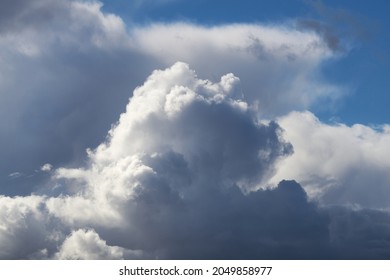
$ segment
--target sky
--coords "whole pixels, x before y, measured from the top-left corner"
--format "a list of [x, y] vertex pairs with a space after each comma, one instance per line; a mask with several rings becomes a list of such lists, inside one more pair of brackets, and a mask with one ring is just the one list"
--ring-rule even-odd
[[390, 255], [390, 159], [389, 80], [386, 75], [390, 69], [388, 4], [383, 1], [266, 1], [108, 0], [104, 1], [66, 0], [5, 0], [0, 6], [0, 259], [388, 259]]

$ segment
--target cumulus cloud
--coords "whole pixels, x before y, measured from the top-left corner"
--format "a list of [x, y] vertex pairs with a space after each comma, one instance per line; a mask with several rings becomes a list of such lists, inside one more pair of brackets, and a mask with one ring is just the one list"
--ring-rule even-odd
[[[292, 158], [292, 146], [282, 139], [283, 132], [277, 123], [260, 121], [257, 107], [247, 102], [238, 77], [228, 73], [215, 82], [199, 78], [187, 64], [179, 62], [167, 69], [154, 71], [143, 84], [134, 91], [125, 111], [109, 132], [106, 140], [95, 149], [88, 151], [88, 163], [82, 168], [60, 168], [55, 171], [51, 183], [60, 193], [56, 196], [2, 197], [0, 241], [3, 245], [1, 258], [94, 259], [150, 258], [167, 259], [280, 259], [367, 258], [386, 258], [388, 254], [386, 236], [390, 217], [386, 211], [345, 208], [319, 208], [315, 202], [310, 202], [303, 188], [294, 181], [281, 181], [276, 188], [267, 189], [267, 182], [280, 171], [274, 167]], [[373, 233], [372, 228], [381, 229], [380, 233]], [[291, 138], [286, 129], [287, 138]]]
[[356, 124], [350, 127], [342, 124], [322, 124], [311, 112], [293, 112], [279, 119], [278, 123], [284, 128], [284, 138], [294, 146], [294, 154], [279, 163], [276, 174], [273, 180], [275, 184], [281, 179], [288, 178], [298, 180], [304, 187], [311, 197], [317, 199], [326, 204], [353, 205], [372, 208], [386, 208], [390, 207], [389, 192], [390, 177], [387, 171], [390, 167], [390, 159], [384, 155], [389, 154], [390, 148], [388, 144], [390, 140], [390, 135], [386, 125], [383, 129], [377, 130], [367, 126]]
[[160, 188], [161, 195], [168, 195], [175, 199], [194, 196], [199, 191], [210, 188], [224, 189], [236, 186], [245, 191], [258, 188], [259, 183], [271, 173], [273, 164], [279, 157], [287, 155], [291, 152], [291, 146], [279, 138], [280, 130], [277, 124], [272, 122], [267, 125], [261, 124], [242, 97], [239, 85], [239, 79], [231, 74], [222, 77], [219, 83], [198, 79], [194, 71], [190, 70], [187, 64], [177, 63], [164, 71], [155, 71], [142, 86], [136, 89], [128, 105], [125, 113], [121, 115], [119, 122], [110, 130], [108, 142], [102, 144], [94, 151], [89, 151], [90, 165], [89, 169], [59, 169], [56, 174], [57, 178], [73, 180], [76, 184], [85, 188], [78, 190], [79, 197], [51, 198], [49, 202], [49, 209], [58, 216], [73, 217], [72, 224], [85, 219], [91, 222], [90, 215], [97, 217], [94, 208], [98, 205], [104, 215], [108, 215], [109, 219], [98, 218], [95, 222], [110, 223], [122, 223], [127, 217], [116, 217], [132, 198], [145, 188], [147, 192]]
[[0, 196], [0, 259], [23, 259], [36, 256], [38, 252], [46, 252], [48, 247], [50, 250], [55, 243], [57, 236], [56, 232], [52, 230], [51, 222], [47, 213], [44, 209], [44, 198], [39, 196], [17, 197], [13, 198], [9, 197]]
[[105, 241], [100, 239], [99, 235], [93, 230], [85, 230], [81, 229], [72, 232], [65, 240], [61, 246], [59, 250], [55, 255], [55, 259], [82, 259], [87, 260], [94, 259], [92, 260], [103, 259], [122, 259], [126, 256], [128, 259], [131, 255], [132, 260], [133, 259], [142, 255], [140, 252], [132, 252], [116, 246], [111, 246], [107, 245]]
[[[57, 170], [54, 180], [65, 180], [62, 194], [57, 197], [40, 197], [42, 217], [52, 217], [67, 229], [77, 228], [63, 242], [54, 258], [109, 258], [136, 257], [131, 252], [141, 250], [144, 254], [159, 258], [220, 257], [218, 248], [222, 246], [227, 249], [229, 257], [234, 257], [237, 247], [227, 248], [232, 238], [240, 238], [240, 234], [245, 232], [246, 223], [236, 234], [228, 221], [231, 214], [242, 215], [240, 211], [249, 212], [253, 209], [245, 210], [246, 193], [254, 189], [271, 173], [275, 160], [291, 153], [291, 146], [280, 139], [280, 127], [275, 123], [263, 124], [257, 119], [257, 115], [244, 100], [239, 84], [239, 79], [231, 74], [225, 75], [216, 83], [198, 78], [193, 70], [183, 63], [177, 63], [168, 69], [155, 71], [142, 86], [136, 89], [124, 113], [110, 131], [107, 141], [89, 153], [89, 165], [85, 168], [76, 169], [62, 168]], [[202, 244], [208, 235], [218, 245]], [[100, 233], [82, 230], [89, 227], [96, 229]], [[238, 213], [226, 211], [235, 205]], [[304, 192], [298, 187], [298, 191], [305, 201]], [[265, 211], [253, 211], [255, 216]], [[258, 241], [267, 243], [267, 239]], [[209, 232], [202, 232], [207, 227]], [[185, 243], [188, 250], [183, 250]]]

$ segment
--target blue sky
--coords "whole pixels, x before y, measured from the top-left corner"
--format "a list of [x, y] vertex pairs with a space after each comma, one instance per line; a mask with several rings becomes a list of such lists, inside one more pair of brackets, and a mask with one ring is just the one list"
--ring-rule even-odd
[[3, 0], [0, 11], [0, 259], [390, 259], [390, 170], [389, 70], [390, 60], [388, 4], [384, 1], [255, 1], [115, 0], [102, 2], [91, 0]]

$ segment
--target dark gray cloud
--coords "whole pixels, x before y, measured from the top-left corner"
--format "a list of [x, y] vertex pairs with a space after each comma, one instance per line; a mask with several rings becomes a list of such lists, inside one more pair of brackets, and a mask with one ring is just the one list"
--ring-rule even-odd
[[[244, 195], [236, 186], [223, 190], [209, 188], [202, 191], [198, 196], [181, 199], [173, 193], [168, 193], [165, 200], [161, 200], [161, 190], [156, 188], [152, 190], [146, 190], [139, 195], [137, 200], [138, 206], [134, 219], [138, 226], [137, 228], [146, 234], [132, 241], [143, 250], [154, 252], [159, 258], [181, 259], [307, 259], [329, 257], [330, 253], [327, 224], [327, 217], [319, 213], [315, 207], [307, 202], [305, 193], [299, 185], [292, 181], [283, 181], [276, 190], [259, 191]], [[156, 197], [162, 204], [155, 204]]]
[[344, 47], [341, 42], [342, 38], [332, 26], [317, 20], [311, 19], [303, 19], [296, 22], [298, 23], [298, 27], [306, 29], [309, 29], [314, 31], [322, 36], [330, 49], [337, 51], [345, 51]]
[[0, 33], [10, 33], [24, 29], [27, 27], [28, 29], [33, 28], [42, 27], [46, 24], [53, 22], [53, 18], [65, 18], [68, 14], [68, 7], [73, 0], [39, 0], [35, 1], [21, 0], [5, 0], [1, 2], [0, 21]]
[[329, 226], [330, 237], [331, 243], [335, 251], [336, 258], [345, 259], [389, 259], [390, 255], [390, 241], [389, 237], [390, 231], [390, 216], [388, 211], [383, 211], [367, 209], [361, 209], [351, 210], [347, 208], [339, 207], [332, 207], [325, 210], [331, 218]]
[[1, 216], [2, 227], [0, 234], [1, 259], [51, 258], [68, 259], [201, 259], [388, 259], [390, 254], [389, 232], [390, 228], [390, 216], [388, 212], [340, 207], [319, 208], [316, 204], [308, 202], [306, 194], [300, 185], [293, 181], [282, 181], [276, 189], [268, 190], [261, 190], [245, 195], [236, 186], [223, 190], [210, 188], [202, 191], [202, 195], [190, 197], [184, 199], [166, 185], [151, 185], [137, 194], [137, 203], [136, 208], [129, 209], [128, 218], [132, 220], [132, 224], [126, 227], [109, 228], [98, 226], [94, 228], [71, 229], [58, 223], [46, 212], [41, 198], [28, 197], [15, 199], [1, 198], [3, 214], [7, 212], [8, 216]]
[[[34, 171], [44, 164], [49, 162], [55, 166], [62, 164], [82, 162], [86, 148], [95, 146], [104, 140], [107, 131], [124, 109], [131, 92], [153, 68], [151, 60], [133, 49], [126, 47], [121, 38], [105, 38], [105, 33], [110, 34], [121, 33], [121, 23], [118, 19], [117, 25], [105, 27], [111, 19], [107, 19], [99, 10], [98, 6], [77, 3], [72, 1], [26, 1], [4, 2], [5, 9], [16, 12], [1, 18], [8, 34], [0, 34], [0, 55], [2, 62], [0, 69], [0, 156], [2, 160], [0, 164], [0, 193], [10, 195], [24, 195], [35, 191], [45, 184], [46, 179]], [[10, 180], [8, 175], [15, 172], [27, 174], [18, 180]], [[47, 9], [50, 15], [46, 19], [44, 24], [39, 22]], [[103, 43], [109, 41], [111, 48], [104, 48]], [[84, 15], [84, 22], [77, 18], [79, 13]], [[9, 28], [9, 24], [18, 24], [18, 28]], [[30, 22], [18, 19], [29, 17]], [[97, 35], [102, 37], [100, 41], [96, 41]]]
[[370, 19], [362, 15], [346, 9], [330, 7], [319, 0], [309, 0], [305, 2], [318, 14], [319, 19], [311, 18], [304, 18], [297, 21], [298, 28], [310, 29], [321, 35], [327, 44], [329, 48], [337, 52], [344, 52], [348, 50], [352, 44], [360, 43], [372, 38], [373, 34], [377, 31], [378, 27], [374, 19]]

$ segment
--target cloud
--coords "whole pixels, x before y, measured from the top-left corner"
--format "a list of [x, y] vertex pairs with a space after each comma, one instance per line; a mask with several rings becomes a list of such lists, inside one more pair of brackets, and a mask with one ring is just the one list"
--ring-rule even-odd
[[320, 21], [312, 19], [302, 19], [297, 22], [299, 27], [303, 28], [304, 29], [310, 29], [321, 35], [324, 39], [330, 49], [332, 49], [336, 51], [344, 51], [344, 47], [341, 42], [340, 43], [342, 37], [338, 35], [334, 29], [330, 26]]
[[[0, 138], [1, 149], [0, 178], [3, 194], [16, 195], [25, 195], [37, 190], [32, 186], [45, 185], [45, 180], [39, 180], [35, 177], [21, 187], [13, 181], [9, 182], [7, 175], [17, 170], [28, 175], [48, 161], [54, 165], [80, 161], [85, 149], [99, 144], [112, 124], [123, 110], [132, 89], [144, 79], [147, 72], [152, 69], [142, 55], [129, 47], [129, 39], [124, 22], [115, 15], [102, 13], [100, 4], [87, 2], [39, 0], [23, 4], [24, 9], [14, 9], [29, 18], [29, 22], [20, 21], [13, 17], [7, 17], [8, 25], [18, 24], [17, 28], [6, 28], [7, 32], [0, 33], [0, 116], [0, 130], [8, 132]], [[50, 16], [42, 17], [47, 8]], [[45, 19], [43, 25], [38, 21]]]
[[[133, 29], [134, 43], [147, 54], [169, 65], [179, 60], [187, 62], [197, 71], [208, 77], [222, 75], [228, 71], [234, 73], [241, 78], [243, 91], [248, 102], [257, 102], [261, 108], [261, 114], [273, 117], [293, 110], [308, 108], [319, 101], [329, 105], [342, 96], [343, 91], [338, 87], [327, 82], [321, 77], [321, 64], [336, 55], [319, 34], [308, 31], [302, 31], [292, 26], [237, 24], [205, 27], [184, 23], [174, 23], [172, 24], [154, 24], [150, 26]], [[157, 40], [160, 44], [153, 44]]]
[[50, 22], [54, 17], [58, 16], [67, 11], [67, 6], [71, 1], [61, 0], [56, 1], [50, 0], [40, 0], [36, 1], [20, 0], [4, 0], [2, 3], [2, 8], [0, 14], [0, 34], [3, 33], [10, 34], [15, 31], [20, 31], [21, 29], [30, 28], [33, 26], [44, 26], [44, 24]]
[[42, 250], [46, 252], [46, 248], [53, 249], [51, 245], [55, 245], [55, 240], [57, 237], [56, 232], [52, 230], [50, 218], [44, 210], [44, 198], [39, 196], [17, 197], [12, 198], [8, 197], [0, 196], [0, 259], [25, 259], [30, 257], [34, 258], [34, 254]]
[[91, 215], [96, 216], [95, 205], [100, 205], [101, 212], [110, 217], [109, 219], [96, 219], [96, 221], [107, 221], [121, 223], [124, 217], [116, 217], [112, 202], [120, 209], [121, 203], [127, 204], [128, 200], [141, 190], [144, 181], [146, 189], [160, 186], [174, 196], [193, 196], [192, 192], [215, 185], [216, 189], [237, 186], [246, 191], [257, 188], [259, 183], [272, 172], [272, 165], [279, 157], [287, 155], [291, 152], [291, 146], [283, 141], [279, 136], [280, 132], [278, 125], [272, 122], [267, 125], [261, 124], [244, 100], [239, 99], [242, 95], [239, 85], [239, 79], [231, 74], [222, 77], [219, 83], [198, 79], [194, 71], [190, 70], [187, 64], [177, 63], [163, 71], [155, 71], [142, 86], [136, 89], [128, 105], [125, 113], [121, 115], [118, 123], [110, 130], [108, 141], [98, 146], [96, 150], [89, 152], [90, 169], [59, 169], [56, 176], [60, 179], [69, 179], [84, 187], [77, 193], [84, 194], [77, 197], [53, 198], [49, 200], [49, 209], [58, 216], [73, 217], [72, 223], [86, 219]]
[[8, 176], [12, 179], [15, 179], [23, 176], [25, 175], [19, 172], [12, 172], [14, 173], [10, 173]]
[[314, 17], [298, 18], [295, 22], [297, 28], [301, 30], [311, 30], [321, 36], [328, 47], [336, 53], [346, 54], [353, 49], [359, 48], [360, 45], [364, 43], [366, 44], [374, 39], [378, 35], [379, 25], [380, 25], [377, 19], [367, 17], [352, 10], [329, 6], [318, 0], [309, 0], [305, 1], [308, 6], [312, 8], [316, 15]]
[[381, 211], [370, 209], [351, 210], [347, 208], [339, 207], [328, 208], [328, 213], [331, 218], [331, 221], [329, 225], [330, 239], [336, 254], [341, 259], [389, 259], [390, 245], [388, 237], [390, 232], [390, 216], [388, 211]]
[[51, 164], [47, 163], [41, 166], [40, 170], [44, 172], [48, 172], [52, 170], [53, 166]]
[[350, 127], [342, 124], [322, 124], [311, 112], [293, 112], [277, 120], [284, 130], [284, 138], [294, 146], [294, 154], [279, 163], [274, 180], [275, 184], [282, 178], [294, 179], [300, 182], [312, 198], [319, 199], [322, 203], [343, 205], [348, 204], [377, 209], [390, 207], [389, 192], [390, 177], [387, 171], [390, 166], [390, 160], [384, 156], [390, 152], [389, 147], [390, 135], [386, 126], [380, 131], [367, 126], [356, 124]]
[[[138, 251], [155, 258], [221, 257], [218, 248], [225, 247], [231, 257], [239, 253], [236, 246], [230, 248], [230, 241], [245, 232], [246, 223], [236, 234], [228, 221], [231, 215], [249, 214], [253, 209], [245, 210], [246, 192], [256, 188], [271, 172], [275, 160], [291, 153], [291, 146], [279, 138], [280, 130], [276, 123], [263, 124], [244, 100], [239, 85], [239, 79], [231, 74], [224, 75], [217, 83], [197, 78], [196, 73], [183, 63], [177, 63], [168, 69], [154, 71], [142, 86], [136, 89], [118, 123], [110, 130], [108, 140], [89, 153], [88, 167], [78, 169], [62, 168], [57, 170], [54, 180], [65, 180], [62, 195], [55, 197], [41, 197], [43, 217], [51, 217], [67, 230], [74, 229], [64, 241], [54, 258], [123, 258], [124, 251], [118, 247]], [[203, 244], [208, 236], [220, 245]], [[39, 248], [41, 252], [46, 252], [47, 258], [53, 250]], [[294, 186], [300, 194], [305, 202], [305, 196], [301, 189]], [[233, 206], [239, 207], [232, 213], [227, 210]], [[261, 214], [260, 219], [265, 211], [254, 211], [253, 215]], [[183, 250], [185, 244], [193, 244], [187, 250]], [[96, 232], [82, 230], [90, 227]], [[258, 242], [268, 243], [266, 238]], [[206, 228], [210, 232], [202, 232]]]
[[[277, 259], [387, 258], [388, 254], [387, 234], [390, 216], [387, 211], [340, 207], [318, 207], [317, 202], [309, 201], [305, 191], [297, 182], [283, 180], [273, 189], [267, 188], [267, 182], [279, 171], [278, 166], [292, 158], [292, 146], [282, 139], [283, 132], [277, 123], [260, 121], [257, 107], [249, 104], [241, 90], [240, 79], [232, 74], [223, 75], [218, 82], [202, 79], [184, 63], [179, 62], [164, 70], [156, 70], [136, 89], [119, 121], [110, 130], [106, 140], [95, 149], [88, 151], [88, 161], [84, 167], [56, 169], [50, 184], [59, 195], [33, 195], [22, 197], [2, 197], [0, 241], [3, 245], [1, 258], [92, 259]], [[289, 118], [306, 117], [307, 122], [321, 126], [312, 115], [296, 113], [279, 120], [283, 126]], [[308, 125], [301, 120], [293, 123], [303, 126]], [[291, 130], [285, 130], [286, 139], [290, 138]], [[288, 128], [298, 133], [297, 128], [289, 124]]]
[[[102, 238], [111, 244], [132, 250], [139, 250], [153, 258], [177, 258], [181, 259], [212, 258], [302, 258], [383, 258], [387, 252], [371, 252], [369, 240], [379, 245], [383, 243], [382, 231], [379, 238], [368, 230], [382, 221], [387, 226], [388, 212], [373, 211], [369, 214], [380, 218], [364, 225], [366, 232], [362, 235], [357, 221], [368, 213], [364, 210], [320, 208], [314, 203], [308, 202], [306, 194], [300, 185], [293, 181], [283, 181], [273, 190], [261, 190], [274, 170], [273, 165], [289, 160], [292, 147], [280, 138], [281, 131], [275, 123], [261, 124], [256, 114], [245, 101], [238, 85], [239, 79], [230, 74], [223, 76], [218, 83], [202, 80], [186, 64], [177, 63], [170, 68], [153, 72], [143, 85], [136, 90], [119, 122], [111, 129], [108, 140], [95, 150], [89, 152], [90, 166], [85, 169], [58, 169], [57, 178], [67, 179], [70, 187], [80, 189], [77, 195], [48, 199], [48, 211], [70, 226], [93, 226]], [[348, 228], [343, 227], [341, 222], [351, 218], [355, 219]], [[347, 233], [350, 242], [343, 243]]]
[[99, 235], [93, 230], [86, 230], [81, 229], [72, 232], [65, 240], [61, 246], [59, 251], [55, 255], [55, 259], [82, 259], [86, 260], [109, 259], [122, 259], [126, 256], [127, 257], [139, 257], [141, 254], [138, 252], [132, 252], [116, 246], [108, 246], [105, 241], [100, 239]]
[[[331, 33], [340, 39], [345, 38], [349, 39], [365, 40], [371, 37], [376, 30], [375, 21], [372, 19], [368, 18], [361, 14], [345, 9], [332, 7], [325, 4], [319, 0], [314, 1], [310, 0], [306, 1], [318, 14], [326, 23], [319, 21], [316, 22], [323, 25], [323, 27], [328, 26], [324, 29], [317, 29], [319, 25], [311, 25], [316, 30], [321, 32], [324, 31], [325, 38], [331, 39], [327, 42], [335, 47], [341, 47], [327, 35]], [[310, 24], [306, 27], [310, 28]], [[335, 44], [332, 44], [332, 40]]]

